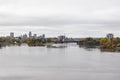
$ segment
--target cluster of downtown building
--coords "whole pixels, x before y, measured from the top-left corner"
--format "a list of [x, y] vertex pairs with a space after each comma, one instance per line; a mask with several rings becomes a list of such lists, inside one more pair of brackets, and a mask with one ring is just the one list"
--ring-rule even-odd
[[[20, 39], [24, 39], [23, 40], [25, 39], [30, 38], [40, 39], [44, 40], [47, 39], [45, 35], [46, 34], [38, 35], [37, 37], [37, 34], [32, 34], [31, 30], [28, 34], [24, 34], [17, 37], [13, 36], [16, 34], [14, 32], [10, 32], [10, 35], [6, 37], [11, 38]], [[72, 41], [73, 41], [73, 38], [68, 38], [64, 35], [60, 35], [57, 37], [50, 37], [53, 42], [59, 41], [62, 40], [62, 41], [66, 40], [69, 41], [67, 40]]]
[[39, 36], [36, 35], [38, 34], [32, 34], [31, 30], [28, 34], [29, 35], [25, 34], [21, 35], [17, 37], [13, 36], [16, 34], [14, 32], [10, 32], [10, 36], [6, 36], [8, 37], [13, 38], [19, 38], [23, 39], [30, 38], [45, 38], [45, 34], [43, 34]]
[[23, 39], [32, 38], [46, 40], [48, 38], [50, 38], [52, 42], [58, 42], [62, 41], [65, 42], [63, 41], [70, 42], [75, 42], [80, 40], [84, 38], [69, 38], [64, 35], [60, 35], [56, 37], [48, 37], [46, 38], [45, 34], [39, 35], [37, 37], [37, 34], [32, 34], [31, 30], [28, 34], [24, 34], [17, 37], [13, 36], [16, 34], [14, 32], [10, 32], [10, 35], [6, 37], [10, 38], [21, 39], [25, 40]]
[[[46, 39], [45, 34], [44, 34], [37, 36], [37, 34], [32, 34], [31, 30], [28, 34], [29, 35], [25, 34], [21, 35], [22, 36], [15, 37], [14, 35], [15, 33], [14, 32], [10, 32], [10, 36], [6, 36], [11, 38], [15, 38], [18, 39], [16, 38], [24, 39], [29, 38], [42, 39]], [[59, 40], [63, 40], [64, 42], [64, 40], [70, 42], [75, 42], [83, 40], [85, 38], [69, 38], [64, 35], [60, 35], [57, 37], [51, 37], [52, 41], [54, 42]], [[105, 38], [106, 38], [110, 39], [114, 37], [114, 34], [110, 33], [108, 33]], [[92, 38], [95, 40], [99, 40], [101, 38]]]

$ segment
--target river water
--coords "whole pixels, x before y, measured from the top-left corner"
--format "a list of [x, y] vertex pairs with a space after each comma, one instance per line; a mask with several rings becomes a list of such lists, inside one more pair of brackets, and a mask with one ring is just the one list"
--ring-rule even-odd
[[0, 80], [120, 80], [120, 53], [114, 52], [100, 52], [100, 50], [98, 49], [88, 49], [80, 48], [75, 44], [65, 44], [69, 47], [65, 48], [55, 48], [37, 47], [29, 47], [25, 45], [21, 46], [15, 46], [5, 47], [1, 49], [0, 50]]

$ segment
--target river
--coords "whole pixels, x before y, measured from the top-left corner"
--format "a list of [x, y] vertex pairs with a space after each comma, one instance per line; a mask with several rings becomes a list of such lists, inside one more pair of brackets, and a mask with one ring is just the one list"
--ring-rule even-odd
[[116, 52], [102, 52], [98, 49], [90, 49], [80, 48], [75, 44], [66, 44], [67, 46], [67, 48], [55, 48], [37, 47], [29, 47], [26, 45], [18, 46], [14, 46], [4, 47], [1, 49], [0, 50], [0, 80], [120, 80], [120, 53]]

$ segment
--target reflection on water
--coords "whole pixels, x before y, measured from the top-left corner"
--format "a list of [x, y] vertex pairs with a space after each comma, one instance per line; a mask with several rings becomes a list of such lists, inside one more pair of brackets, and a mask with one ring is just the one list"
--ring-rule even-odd
[[120, 59], [120, 54], [108, 52], [100, 52], [100, 50], [98, 49], [90, 49], [80, 48], [75, 44], [67, 44], [67, 48], [55, 48], [37, 47], [29, 47], [25, 45], [21, 46], [11, 46], [0, 49], [0, 80], [97, 80], [119, 80], [120, 78], [120, 63], [119, 65]]

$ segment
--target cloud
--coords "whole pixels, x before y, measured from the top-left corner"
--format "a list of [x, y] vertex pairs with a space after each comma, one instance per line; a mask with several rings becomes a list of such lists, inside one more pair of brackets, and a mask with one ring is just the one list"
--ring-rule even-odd
[[33, 30], [33, 32], [39, 33], [44, 33], [52, 35], [55, 34], [63, 34], [65, 33], [71, 36], [102, 36], [106, 34], [107, 33], [112, 32], [116, 34], [117, 35], [119, 35], [120, 19], [120, 1], [118, 0], [0, 0], [0, 21], [1, 35], [5, 30], [5, 34], [8, 34], [8, 32], [13, 31], [15, 31], [17, 35], [18, 34], [23, 31], [24, 32], [28, 32], [29, 30]]

